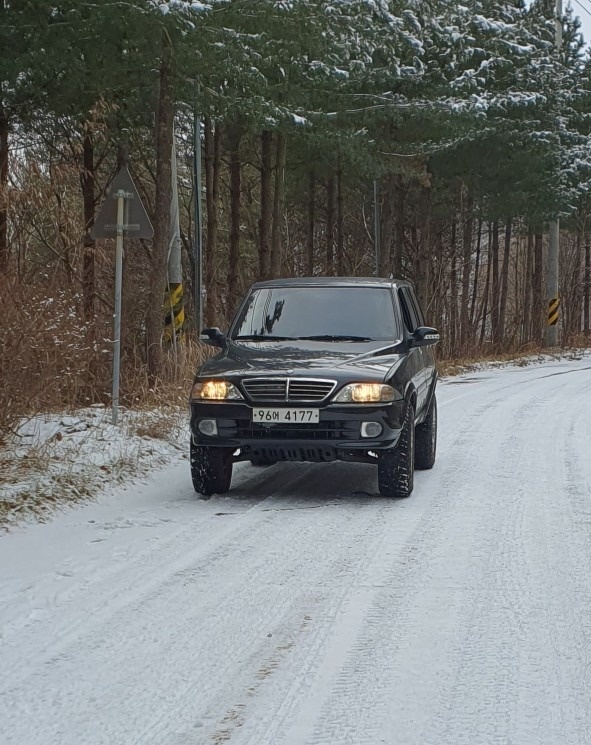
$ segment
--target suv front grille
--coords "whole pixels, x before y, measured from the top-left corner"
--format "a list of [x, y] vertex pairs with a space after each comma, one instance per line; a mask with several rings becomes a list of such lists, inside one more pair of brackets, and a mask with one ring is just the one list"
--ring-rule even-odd
[[287, 379], [252, 379], [247, 381], [242, 380], [242, 385], [246, 394], [252, 401], [259, 402], [265, 401], [274, 402], [285, 402], [287, 399]]
[[294, 402], [298, 401], [305, 402], [317, 402], [322, 401], [328, 397], [332, 392], [337, 384], [333, 381], [321, 380], [306, 380], [290, 379], [288, 386], [288, 400]]
[[252, 402], [261, 403], [267, 402], [272, 403], [320, 403], [327, 399], [336, 387], [336, 381], [317, 379], [293, 378], [251, 378], [242, 381], [242, 386], [247, 396]]
[[231, 435], [242, 439], [271, 440], [320, 440], [318, 441], [349, 439], [355, 439], [359, 437], [360, 424], [356, 422], [326, 421], [315, 424], [274, 425], [269, 426], [244, 420], [237, 420], [235, 432]]

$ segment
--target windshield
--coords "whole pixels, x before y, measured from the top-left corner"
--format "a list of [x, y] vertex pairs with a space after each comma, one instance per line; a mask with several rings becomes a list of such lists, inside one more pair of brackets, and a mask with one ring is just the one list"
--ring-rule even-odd
[[389, 288], [347, 287], [292, 287], [262, 289], [253, 291], [235, 322], [232, 338], [247, 340], [297, 340], [340, 341], [395, 340], [401, 337]]

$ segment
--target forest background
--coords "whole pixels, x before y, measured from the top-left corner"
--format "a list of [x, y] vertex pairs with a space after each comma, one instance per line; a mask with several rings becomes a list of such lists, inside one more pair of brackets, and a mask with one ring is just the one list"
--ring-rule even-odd
[[[115, 241], [93, 239], [91, 232], [113, 176], [124, 163], [131, 172], [154, 226], [154, 240], [126, 239], [123, 294], [122, 393], [126, 404], [138, 404], [166, 392], [186, 396], [192, 369], [204, 351], [195, 341], [195, 223], [194, 122], [199, 117], [198, 139], [202, 155], [204, 322], [224, 328], [248, 284], [261, 278], [306, 275], [394, 275], [414, 282], [430, 323], [441, 331], [440, 360], [538, 349], [542, 346], [547, 315], [545, 284], [548, 222], [560, 218], [560, 341], [565, 347], [589, 332], [591, 276], [591, 60], [574, 11], [567, 6], [561, 20], [563, 47], [556, 48], [555, 3], [427, 0], [94, 0], [0, 0], [0, 441], [24, 414], [110, 401]], [[171, 334], [168, 263], [174, 168], [177, 172], [184, 289], [184, 332]], [[375, 204], [381, 215], [376, 256]], [[591, 14], [590, 0], [581, 0], [579, 10]]]

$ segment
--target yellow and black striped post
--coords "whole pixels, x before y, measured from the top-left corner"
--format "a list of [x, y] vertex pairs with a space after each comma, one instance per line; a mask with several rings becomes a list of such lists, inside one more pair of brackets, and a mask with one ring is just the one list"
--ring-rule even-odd
[[549, 302], [548, 309], [548, 313], [547, 326], [556, 326], [558, 322], [560, 302], [559, 298], [553, 298]]
[[163, 306], [164, 324], [164, 330], [163, 334], [165, 342], [171, 343], [176, 335], [181, 333], [184, 325], [185, 319], [183, 289], [182, 283], [170, 284]]

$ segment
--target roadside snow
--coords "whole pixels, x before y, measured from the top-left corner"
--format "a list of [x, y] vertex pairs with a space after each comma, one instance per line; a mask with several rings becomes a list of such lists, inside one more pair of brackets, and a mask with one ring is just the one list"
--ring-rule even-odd
[[503, 359], [493, 359], [469, 362], [445, 363], [445, 367], [450, 370], [445, 377], [452, 377], [473, 372], [500, 369], [530, 367], [534, 367], [562, 361], [578, 361], [591, 356], [591, 348], [575, 348], [573, 349], [558, 349], [553, 352], [543, 352], [516, 356]]
[[47, 509], [75, 500], [94, 497], [100, 490], [117, 483], [123, 483], [165, 465], [170, 464], [187, 457], [187, 413], [177, 410], [122, 411], [119, 426], [111, 425], [111, 413], [103, 407], [91, 407], [66, 415], [59, 414], [38, 416], [22, 421], [11, 441], [0, 452], [0, 524], [6, 526], [27, 515], [45, 513]]

